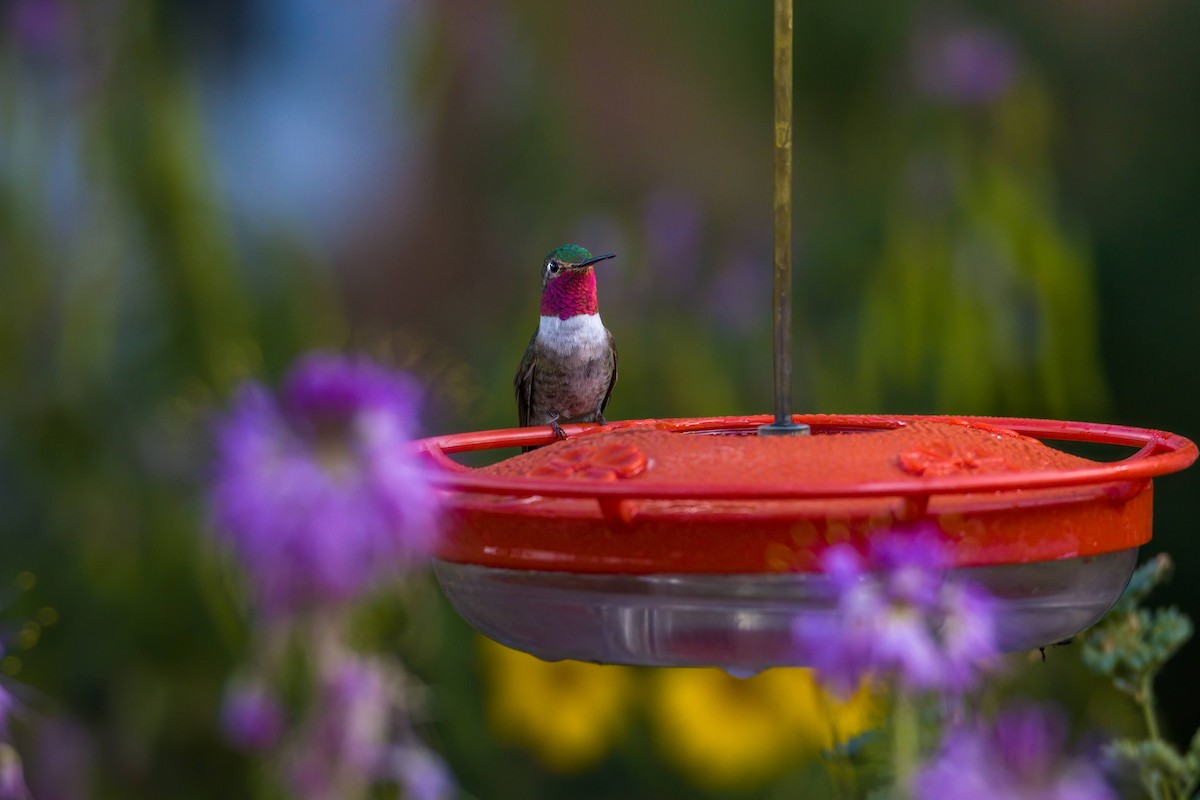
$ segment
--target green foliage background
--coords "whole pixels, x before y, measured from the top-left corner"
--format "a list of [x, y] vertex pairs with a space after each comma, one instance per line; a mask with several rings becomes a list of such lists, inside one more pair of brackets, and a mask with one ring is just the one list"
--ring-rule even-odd
[[[291, 359], [310, 347], [361, 348], [420, 374], [430, 384], [429, 432], [514, 425], [510, 378], [535, 319], [538, 259], [561, 240], [621, 253], [600, 279], [604, 319], [620, 341], [622, 371], [610, 418], [766, 412], [769, 402], [770, 6], [766, 2], [550, 3], [428, 3], [415, 31], [397, 31], [395, 110], [419, 131], [392, 194], [368, 195], [336, 246], [317, 246], [301, 229], [237, 211], [217, 179], [202, 88], [225, 29], [189, 3], [66, 3], [75, 23], [61, 48], [34, 53], [6, 28], [0, 60], [0, 582], [9, 582], [11, 629], [41, 618], [36, 633], [6, 645], [3, 663], [29, 710], [19, 732], [33, 783], [73, 779], [77, 797], [248, 797], [259, 783], [254, 766], [219, 740], [216, 703], [250, 636], [236, 579], [205, 539], [206, 424], [241, 378], [276, 378]], [[1199, 435], [1200, 199], [1200, 7], [1189, 1], [923, 4], [877, 0], [796, 4], [797, 401], [812, 411], [988, 413], [1109, 420]], [[507, 753], [485, 731], [472, 642], [427, 585], [366, 619], [364, 638], [402, 651], [433, 686], [441, 719], [428, 730], [473, 793], [486, 797], [496, 770], [511, 771], [510, 796], [602, 796], [640, 786], [648, 798], [688, 788], [634, 739], [596, 774], [562, 781]], [[1014, 88], [994, 103], [968, 108], [923, 100], [904, 80], [915, 30], [937, 15], [982, 21], [1011, 35], [1022, 63]], [[1194, 611], [1200, 604], [1194, 512], [1200, 472], [1161, 481], [1154, 551], [1172, 551], [1180, 577], [1166, 598]], [[1064, 695], [1080, 721], [1121, 726], [1120, 700], [1081, 680], [1069, 654], [1033, 681], [1032, 691]], [[699, 245], [657, 264], [646, 206], [664, 191], [687, 197], [698, 211]], [[1200, 722], [1194, 643], [1162, 675], [1168, 731], [1188, 732]], [[57, 766], [47, 720], [63, 721], [88, 741], [70, 768]], [[65, 148], [81, 174], [68, 198], [53, 195]]]

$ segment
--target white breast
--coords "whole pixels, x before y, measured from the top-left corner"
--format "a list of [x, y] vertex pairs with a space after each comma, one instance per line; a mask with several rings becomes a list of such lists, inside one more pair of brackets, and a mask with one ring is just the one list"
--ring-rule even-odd
[[564, 320], [556, 316], [541, 316], [538, 334], [539, 341], [545, 347], [562, 355], [600, 350], [607, 347], [609, 337], [598, 313], [589, 315], [582, 314], [573, 316]]

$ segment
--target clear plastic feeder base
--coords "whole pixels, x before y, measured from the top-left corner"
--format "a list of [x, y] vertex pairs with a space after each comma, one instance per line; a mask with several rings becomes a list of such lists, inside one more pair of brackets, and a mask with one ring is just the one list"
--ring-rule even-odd
[[[436, 560], [433, 567], [446, 595], [459, 614], [480, 632], [503, 644], [548, 660], [573, 659], [598, 663], [677, 667], [717, 666], [736, 673], [751, 673], [776, 666], [805, 666], [796, 651], [791, 627], [798, 618], [831, 614], [835, 597], [827, 579], [819, 573], [748, 574], [596, 574], [508, 569]], [[998, 642], [1001, 649], [1012, 653], [1065, 641], [1095, 623], [1120, 596], [1136, 564], [1137, 547], [1099, 555], [1031, 563], [957, 568], [950, 574], [978, 584], [998, 599]]]

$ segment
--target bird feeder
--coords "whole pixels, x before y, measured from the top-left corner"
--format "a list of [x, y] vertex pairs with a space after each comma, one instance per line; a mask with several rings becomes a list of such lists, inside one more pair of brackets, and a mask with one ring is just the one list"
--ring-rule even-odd
[[[738, 673], [802, 663], [791, 633], [797, 618], [833, 614], [836, 597], [819, 564], [823, 550], [841, 542], [863, 545], [882, 531], [933, 530], [950, 545], [951, 571], [980, 585], [997, 599], [997, 645], [1003, 650], [1031, 649], [1067, 639], [1097, 621], [1121, 594], [1135, 566], [1138, 548], [1151, 539], [1152, 479], [1185, 468], [1198, 457], [1195, 444], [1172, 433], [1124, 426], [1044, 420], [938, 416], [794, 415], [790, 412], [791, 174], [791, 0], [776, 0], [775, 73], [775, 415], [626, 421], [605, 425], [564, 425], [561, 442], [547, 426], [434, 436], [416, 443], [444, 500], [445, 529], [433, 566], [448, 600], [469, 623], [493, 640], [543, 658], [660, 666], [719, 666]], [[1133, 448], [1119, 461], [1096, 462], [1050, 445], [1058, 441]], [[545, 445], [486, 467], [468, 468], [452, 458], [456, 453]]]
[[[998, 644], [1004, 650], [1030, 649], [1067, 639], [1097, 621], [1119, 596], [1136, 564], [1137, 548], [1151, 539], [1152, 478], [1184, 468], [1196, 459], [1196, 445], [1174, 434], [1131, 427], [1028, 419], [813, 415], [793, 418], [813, 431], [810, 436], [774, 437], [757, 434], [770, 417], [729, 417], [615, 422], [607, 426], [565, 426], [568, 439], [481, 469], [465, 468], [450, 457], [454, 453], [553, 442], [544, 429], [514, 429], [433, 437], [419, 443], [446, 498], [446, 530], [434, 568], [448, 599], [465, 619], [491, 639], [544, 658], [662, 666], [720, 666], [741, 672], [799, 663], [791, 631], [797, 617], [832, 613], [836, 597], [818, 565], [822, 550], [840, 542], [863, 543], [878, 532], [926, 526], [937, 530], [950, 545], [954, 571], [985, 588], [997, 598]], [[1130, 456], [1115, 462], [1094, 462], [1049, 446], [1041, 440], [1086, 442], [1137, 448]]]

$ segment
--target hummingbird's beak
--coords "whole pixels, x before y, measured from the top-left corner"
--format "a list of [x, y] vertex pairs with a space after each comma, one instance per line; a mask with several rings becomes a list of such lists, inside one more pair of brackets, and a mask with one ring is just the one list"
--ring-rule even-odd
[[604, 255], [596, 256], [573, 267], [576, 269], [583, 269], [597, 262], [608, 259], [615, 258], [617, 254], [606, 254]]

